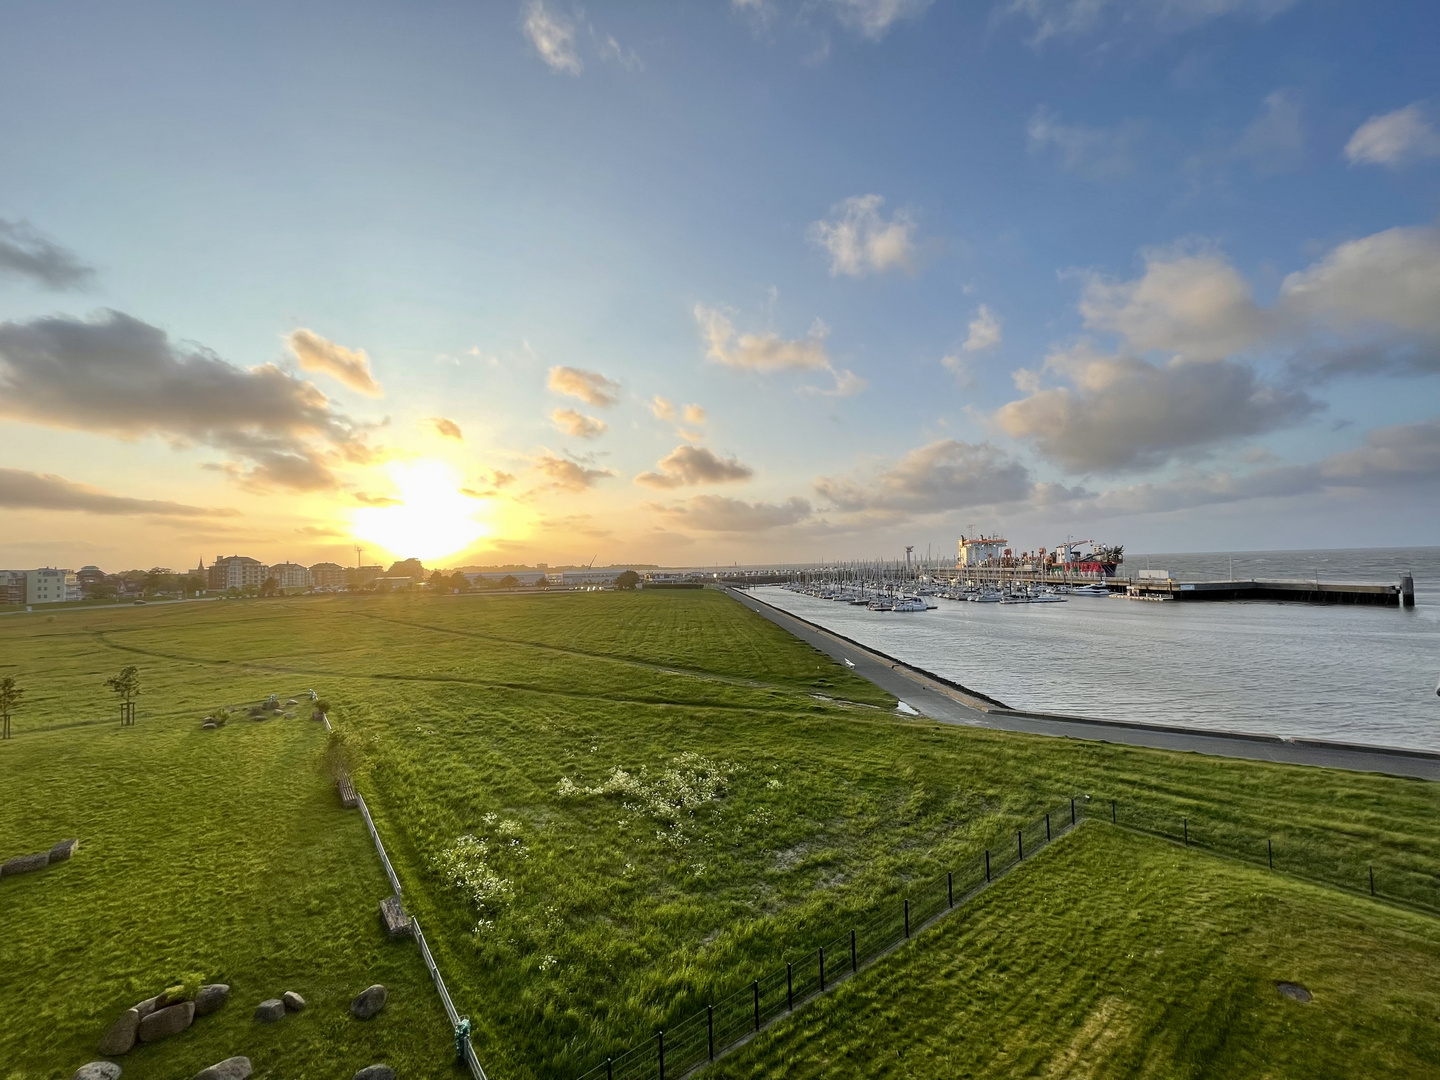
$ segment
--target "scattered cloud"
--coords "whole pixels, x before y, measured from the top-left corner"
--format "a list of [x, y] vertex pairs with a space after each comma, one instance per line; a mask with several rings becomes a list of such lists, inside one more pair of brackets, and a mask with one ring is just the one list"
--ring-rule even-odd
[[1263, 174], [1273, 174], [1293, 169], [1300, 164], [1305, 144], [1300, 97], [1295, 90], [1279, 89], [1266, 96], [1260, 113], [1244, 131], [1231, 150], [1232, 156], [1250, 161], [1255, 170]]
[[888, 222], [879, 213], [885, 199], [875, 194], [847, 198], [831, 208], [832, 219], [813, 222], [807, 233], [808, 239], [825, 249], [831, 257], [831, 275], [861, 276], [867, 273], [880, 273], [893, 269], [915, 271], [915, 223], [904, 210], [896, 211]]
[[1394, 169], [1420, 159], [1440, 157], [1440, 134], [1422, 111], [1420, 101], [1386, 114], [1372, 116], [1355, 131], [1343, 151], [1350, 164], [1380, 164]]
[[360, 463], [372, 459], [361, 425], [336, 409], [319, 389], [271, 364], [241, 369], [198, 345], [173, 343], [163, 330], [111, 309], [85, 321], [66, 316], [0, 322], [0, 417], [60, 428], [89, 431], [127, 439], [155, 435], [179, 446], [201, 444], [227, 451], [236, 459], [214, 467], [252, 486], [317, 490], [336, 486], [329, 465], [336, 458]]
[[818, 318], [804, 339], [783, 339], [771, 332], [736, 334], [733, 324], [727, 315], [720, 310], [697, 304], [694, 311], [707, 347], [707, 357], [728, 366], [766, 372], [790, 369], [829, 369], [832, 363], [824, 345], [829, 330]]
[[591, 34], [595, 41], [596, 50], [602, 61], [616, 63], [627, 71], [638, 72], [644, 70], [644, 65], [637, 53], [620, 45], [613, 35], [607, 34], [602, 37], [591, 27]]
[[612, 471], [590, 467], [586, 464], [569, 459], [546, 454], [536, 458], [534, 462], [534, 469], [548, 481], [549, 486], [559, 489], [578, 492], [590, 489], [600, 480], [614, 476]]
[[199, 507], [170, 501], [131, 498], [113, 495], [87, 485], [83, 485], [53, 474], [43, 474], [0, 467], [0, 508], [75, 511], [104, 515], [141, 515], [190, 518], [238, 517], [236, 510]]
[[459, 426], [452, 420], [442, 417], [430, 417], [426, 421], [438, 435], [458, 441], [463, 441], [463, 434]]
[[754, 476], [754, 470], [732, 457], [722, 459], [706, 448], [682, 444], [657, 463], [657, 471], [641, 473], [636, 478], [636, 483], [655, 488], [667, 489], [685, 486], [747, 481]]
[[912, 450], [896, 463], [862, 479], [820, 477], [815, 482], [816, 494], [840, 511], [878, 511], [912, 513], [934, 513], [1016, 502], [1031, 497], [1036, 488], [1027, 467], [1004, 451], [988, 443], [974, 444], [946, 438]]
[[93, 281], [94, 269], [80, 261], [73, 253], [41, 235], [24, 222], [15, 222], [0, 218], [0, 274], [26, 279], [55, 290], [77, 289], [88, 286]]
[[576, 28], [573, 20], [552, 14], [541, 0], [529, 0], [522, 8], [522, 30], [542, 60], [554, 71], [578, 76], [584, 68], [575, 47]]
[[993, 418], [1007, 434], [1032, 443], [1041, 455], [1071, 473], [1104, 473], [1158, 466], [1177, 457], [1193, 457], [1230, 438], [1250, 437], [1293, 425], [1318, 411], [1321, 405], [1298, 388], [1266, 382], [1247, 364], [1229, 359], [1202, 361], [1179, 358], [1157, 365], [1130, 355], [1103, 355], [1084, 346], [1051, 354], [1044, 369], [1067, 380], [1071, 386], [1044, 388], [1025, 379], [1028, 396], [1004, 405]]
[[557, 409], [550, 414], [552, 422], [557, 429], [566, 434], [583, 439], [593, 439], [605, 433], [608, 429], [608, 424], [597, 418], [584, 415], [573, 409]]
[[286, 342], [302, 368], [307, 371], [322, 372], [330, 375], [352, 390], [371, 397], [383, 397], [383, 388], [373, 377], [368, 356], [364, 350], [351, 350], [324, 338], [308, 329], [300, 328], [287, 335]]
[[1041, 154], [1053, 149], [1058, 163], [1062, 169], [1092, 180], [1108, 180], [1128, 175], [1134, 169], [1133, 148], [1143, 132], [1142, 124], [1129, 120], [1114, 128], [1100, 128], [1079, 124], [1062, 124], [1058, 112], [1042, 104], [1036, 109], [1026, 128], [1031, 154]]
[[894, 23], [903, 19], [920, 17], [929, 7], [934, 0], [826, 0], [828, 7], [843, 26], [868, 38], [877, 41], [884, 37]]
[[960, 348], [964, 351], [971, 353], [987, 350], [1000, 344], [1002, 339], [1002, 327], [999, 319], [988, 306], [982, 304], [978, 309], [976, 316], [969, 324], [967, 338]]
[[576, 398], [596, 407], [607, 407], [615, 405], [619, 399], [620, 384], [596, 372], [572, 367], [558, 366], [549, 369], [548, 386], [552, 391]]
[[1005, 0], [996, 15], [1002, 18], [1010, 16], [1028, 20], [1034, 28], [1031, 44], [1037, 47], [1052, 39], [1075, 39], [1112, 30], [1119, 26], [1140, 27], [1152, 33], [1171, 34], [1184, 31], [1216, 18], [1227, 16], [1247, 17], [1260, 21], [1266, 21], [1292, 6], [1298, 0]]
[[840, 398], [857, 395], [868, 386], [868, 381], [848, 369], [830, 370], [836, 382], [830, 388], [810, 386], [802, 387], [799, 392], [815, 396]]
[[649, 405], [653, 415], [658, 419], [669, 421], [674, 419], [676, 414], [675, 405], [660, 395], [655, 395]]
[[812, 507], [808, 500], [795, 496], [780, 503], [751, 502], [709, 494], [694, 496], [678, 504], [667, 506], [651, 505], [651, 509], [675, 526], [706, 532], [751, 534], [796, 524], [812, 516]]
[[684, 406], [683, 415], [684, 422], [694, 425], [703, 425], [707, 418], [705, 409], [698, 404], [689, 404]]
[[374, 495], [359, 491], [354, 491], [349, 494], [357, 503], [366, 506], [383, 507], [397, 505], [402, 501], [392, 496]]

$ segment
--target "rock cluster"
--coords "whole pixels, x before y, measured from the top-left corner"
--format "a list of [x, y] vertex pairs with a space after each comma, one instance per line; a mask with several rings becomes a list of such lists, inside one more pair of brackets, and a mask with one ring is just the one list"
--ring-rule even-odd
[[126, 1010], [114, 1021], [99, 1045], [100, 1052], [108, 1056], [120, 1056], [129, 1052], [137, 1042], [152, 1042], [178, 1033], [189, 1028], [197, 1016], [205, 1016], [218, 1010], [227, 1000], [230, 987], [224, 984], [213, 984], [202, 987], [193, 1000], [169, 1001], [166, 992], [147, 999]]
[[367, 1020], [372, 1018], [384, 1008], [388, 995], [387, 989], [383, 985], [375, 984], [362, 991], [352, 1002], [350, 1009], [352, 1015], [361, 1020]]
[[289, 1012], [298, 1012], [303, 1010], [306, 1005], [303, 996], [293, 991], [286, 991], [278, 998], [267, 999], [257, 1006], [254, 1017], [257, 1021], [264, 1023], [272, 1023], [281, 1019]]
[[79, 839], [67, 839], [56, 843], [49, 850], [12, 858], [0, 865], [0, 878], [38, 870], [57, 862], [68, 860], [78, 848], [80, 843]]

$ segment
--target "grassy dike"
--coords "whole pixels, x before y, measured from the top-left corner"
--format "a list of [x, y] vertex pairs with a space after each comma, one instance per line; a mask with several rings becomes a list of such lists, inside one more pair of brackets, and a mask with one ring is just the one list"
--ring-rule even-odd
[[[1012, 842], [1013, 828], [1061, 798], [1082, 792], [1190, 820], [1193, 828], [1275, 839], [1278, 860], [1299, 867], [1379, 865], [1420, 881], [1440, 873], [1440, 790], [1422, 782], [953, 727], [896, 717], [892, 699], [718, 592], [476, 597], [296, 598], [0, 620], [0, 671], [36, 688], [0, 753], [0, 805], [17, 783], [34, 790], [30, 761], [52, 759], [64, 787], [66, 746], [114, 738], [102, 679], [127, 663], [139, 664], [148, 687], [135, 733], [166, 729], [206, 747], [193, 721], [211, 704], [313, 685], [333, 703], [332, 718], [459, 1007], [473, 1016], [480, 1059], [500, 1079], [571, 1076], [822, 939], [875, 902], [902, 896], [906, 880], [939, 872], [984, 848]], [[89, 785], [122, 776], [137, 763], [100, 758]], [[31, 806], [50, 833], [87, 836], [82, 823], [65, 829], [43, 802]], [[184, 776], [198, 759], [175, 758], [169, 786], [202, 795]], [[260, 804], [275, 802], [259, 773], [244, 786]], [[111, 862], [109, 886], [122, 895], [130, 869]], [[81, 817], [88, 785], [76, 784], [74, 817]], [[14, 904], [0, 912], [0, 924], [26, 915]], [[355, 918], [368, 928], [374, 898]]]

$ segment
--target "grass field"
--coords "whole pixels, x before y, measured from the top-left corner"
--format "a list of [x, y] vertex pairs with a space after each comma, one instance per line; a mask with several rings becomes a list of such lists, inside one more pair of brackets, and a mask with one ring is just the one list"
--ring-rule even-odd
[[[1421, 782], [950, 727], [896, 717], [893, 700], [718, 592], [513, 596], [329, 598], [196, 604], [0, 619], [0, 671], [33, 686], [11, 744], [0, 745], [0, 797], [28, 770], [21, 757], [64, 758], [73, 744], [174, 730], [176, 740], [201, 739], [194, 722], [209, 705], [310, 684], [333, 703], [332, 717], [456, 1001], [476, 1021], [476, 1045], [489, 1073], [500, 1078], [570, 1077], [828, 935], [833, 924], [1012, 835], [1011, 829], [1061, 798], [1085, 791], [1233, 836], [1272, 837], [1292, 867], [1377, 865], [1415, 881], [1433, 881], [1440, 866], [1440, 791]], [[136, 729], [114, 732], [102, 680], [126, 663], [138, 663], [149, 687]], [[30, 809], [52, 833], [71, 834], [44, 806]], [[201, 798], [206, 788], [175, 775], [179, 798]], [[0, 836], [13, 811], [0, 801]], [[0, 1010], [18, 1012], [0, 985]], [[374, 902], [355, 917], [368, 927]]]
[[[1440, 922], [1093, 822], [875, 966], [766, 1032], [713, 1068], [716, 1080], [837, 1076], [900, 1077], [1200, 1078], [1281, 1078], [1436, 1077], [1440, 1071]], [[1301, 983], [1314, 997], [1304, 1005], [1278, 994], [1279, 981]]]

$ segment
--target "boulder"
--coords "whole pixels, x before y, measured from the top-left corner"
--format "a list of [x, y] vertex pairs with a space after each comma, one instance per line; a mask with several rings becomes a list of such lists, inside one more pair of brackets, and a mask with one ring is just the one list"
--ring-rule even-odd
[[352, 1002], [350, 1009], [352, 1015], [359, 1019], [366, 1020], [372, 1018], [382, 1010], [388, 997], [388, 992], [383, 985], [375, 984], [362, 991]]
[[281, 1000], [288, 1011], [297, 1012], [302, 1011], [306, 1008], [306, 1003], [303, 997], [299, 994], [293, 991], [287, 991], [282, 994]]
[[74, 838], [63, 840], [53, 845], [48, 854], [48, 862], [52, 864], [61, 861], [68, 860], [79, 847], [80, 841]]
[[235, 1056], [208, 1067], [196, 1074], [193, 1080], [246, 1080], [253, 1073], [253, 1067], [249, 1059], [243, 1056]]
[[374, 1064], [358, 1071], [354, 1076], [353, 1080], [396, 1080], [396, 1073], [391, 1067], [381, 1064]]
[[164, 992], [153, 997], [137, 1003], [134, 1007], [142, 1020], [167, 1004], [167, 996]]
[[137, 1008], [131, 1008], [120, 1014], [105, 1035], [98, 1047], [100, 1053], [109, 1056], [120, 1056], [129, 1052], [134, 1046], [137, 1040], [141, 1016]]
[[117, 1080], [121, 1076], [122, 1070], [118, 1064], [106, 1061], [96, 1061], [84, 1065], [73, 1075], [72, 1080]]
[[49, 851], [12, 858], [0, 865], [0, 877], [7, 877], [37, 870], [43, 868], [49, 864]]
[[299, 703], [298, 699], [292, 698], [286, 701], [286, 706], [291, 706], [298, 705]]
[[217, 730], [219, 725], [212, 721], [208, 721], [202, 724], [202, 730]]
[[230, 988], [227, 984], [210, 984], [201, 987], [195, 998], [195, 1013], [198, 1018], [215, 1012], [225, 1004], [228, 999]]
[[190, 1026], [194, 1018], [195, 1007], [193, 1001], [185, 1001], [155, 1011], [141, 1020], [138, 1034], [141, 1042], [150, 1042], [177, 1034]]
[[263, 1023], [272, 1023], [283, 1018], [286, 1011], [284, 1003], [280, 998], [263, 1000], [257, 1007], [254, 1014], [254, 1019]]

